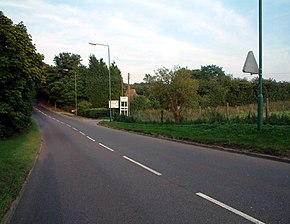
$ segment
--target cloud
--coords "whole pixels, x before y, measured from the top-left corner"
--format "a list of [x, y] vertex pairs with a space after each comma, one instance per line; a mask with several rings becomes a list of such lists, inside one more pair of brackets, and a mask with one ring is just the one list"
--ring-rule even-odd
[[[111, 61], [115, 61], [124, 74], [131, 73], [134, 81], [142, 81], [145, 73], [151, 73], [159, 67], [172, 67], [176, 65], [187, 66], [191, 68], [200, 68], [200, 65], [213, 64], [224, 67], [225, 72], [239, 76], [243, 76], [241, 69], [248, 51], [253, 50], [257, 58], [258, 50], [256, 17], [253, 22], [253, 14], [249, 15], [225, 5], [223, 0], [184, 0], [180, 1], [150, 0], [145, 1], [131, 0], [122, 0], [118, 1], [108, 0], [99, 1], [87, 0], [81, 2], [73, 0], [67, 3], [58, 3], [46, 0], [12, 0], [4, 2], [0, 2], [0, 6], [15, 23], [23, 20], [28, 29], [39, 52], [44, 54], [46, 63], [52, 64], [54, 56], [62, 52], [70, 52], [80, 54], [86, 64], [90, 54], [94, 53], [97, 58], [107, 58], [107, 49], [100, 46], [90, 46], [88, 42], [96, 42], [110, 45], [111, 53]], [[272, 72], [280, 69], [284, 73], [290, 70], [288, 65], [289, 59], [289, 40], [281, 34], [277, 42], [270, 34], [265, 41], [265, 71]], [[282, 14], [284, 20], [289, 17], [286, 12]], [[275, 17], [271, 19], [279, 22], [281, 17]], [[288, 50], [284, 47], [288, 45]]]

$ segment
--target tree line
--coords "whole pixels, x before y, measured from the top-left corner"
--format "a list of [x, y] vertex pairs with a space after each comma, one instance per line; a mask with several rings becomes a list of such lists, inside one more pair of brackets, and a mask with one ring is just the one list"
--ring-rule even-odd
[[[32, 103], [36, 100], [45, 101], [59, 108], [67, 110], [75, 108], [75, 94], [77, 94], [78, 108], [108, 108], [109, 92], [109, 67], [111, 78], [112, 99], [117, 99], [124, 94], [121, 72], [115, 62], [108, 66], [102, 59], [98, 59], [93, 55], [89, 55], [89, 66], [84, 66], [80, 55], [72, 53], [60, 53], [54, 57], [54, 65], [48, 65], [43, 62], [44, 57], [36, 51], [35, 47], [32, 43], [32, 39], [23, 23], [15, 24], [0, 11], [0, 138], [6, 137], [25, 129], [31, 124]], [[140, 97], [131, 98], [131, 110], [160, 109], [161, 113], [165, 110], [172, 112], [176, 122], [182, 122], [184, 110], [195, 107], [214, 107], [227, 104], [238, 106], [257, 102], [258, 86], [258, 79], [249, 80], [236, 78], [230, 75], [226, 75], [222, 68], [216, 65], [205, 65], [199, 69], [191, 70], [187, 68], [176, 66], [172, 69], [160, 68], [155, 71], [154, 75], [146, 74], [142, 83], [136, 83], [132, 86]], [[272, 101], [290, 101], [290, 82], [279, 82], [270, 79], [263, 81], [263, 92], [264, 98], [268, 98]]]
[[36, 48], [32, 43], [32, 39], [23, 23], [15, 24], [0, 11], [0, 138], [13, 135], [14, 133], [26, 129], [31, 123], [31, 119], [32, 103], [35, 98], [36, 88], [41, 78], [43, 65], [43, 56], [36, 52]]
[[[38, 99], [44, 101], [48, 102], [56, 107], [66, 110], [75, 108], [75, 94], [77, 94], [78, 108], [87, 108], [91, 107], [98, 108], [108, 108], [109, 102], [109, 73], [107, 65], [102, 59], [98, 60], [94, 55], [89, 55], [89, 63], [88, 67], [81, 64], [82, 59], [80, 55], [71, 53], [61, 53], [55, 57], [54, 60], [55, 65], [46, 67], [44, 74], [44, 78], [38, 90]], [[110, 64], [111, 89], [112, 99], [118, 99], [122, 94], [122, 82], [121, 71], [115, 63]]]
[[[171, 111], [176, 122], [179, 123], [183, 120], [183, 114], [186, 109], [225, 106], [228, 104], [234, 106], [238, 106], [257, 103], [258, 88], [259, 82], [257, 77], [251, 80], [235, 78], [231, 75], [226, 75], [222, 67], [215, 65], [207, 65], [197, 69], [191, 70], [187, 68], [176, 66], [172, 69], [164, 68], [157, 69], [154, 75], [146, 74], [142, 83], [137, 83], [132, 86], [140, 96], [132, 99], [131, 106], [131, 111], [137, 111], [149, 109], [161, 109], [161, 115], [163, 110]], [[285, 81], [283, 82], [278, 82], [272, 79], [263, 80], [263, 96], [273, 102], [280, 101], [290, 101], [290, 83]]]

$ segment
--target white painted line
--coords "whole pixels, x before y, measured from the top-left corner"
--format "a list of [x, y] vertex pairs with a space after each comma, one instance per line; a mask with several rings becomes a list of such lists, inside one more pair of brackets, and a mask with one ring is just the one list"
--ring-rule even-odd
[[67, 124], [66, 125], [66, 126], [71, 127], [71, 125]]
[[79, 133], [85, 136], [85, 133], [84, 133], [80, 131], [79, 132]]
[[217, 205], [234, 213], [254, 223], [259, 224], [265, 224], [265, 223], [250, 216], [244, 213], [229, 206], [204, 194], [199, 192], [195, 194]]
[[162, 174], [144, 165], [126, 156], [123, 156], [123, 158], [124, 158], [141, 167], [159, 176], [163, 175]]
[[114, 150], [105, 145], [104, 145], [101, 143], [98, 144], [104, 148], [108, 149], [109, 151], [114, 152]]
[[78, 128], [77, 130], [74, 126], [72, 129], [76, 131], [78, 131]]
[[86, 136], [87, 138], [94, 142], [95, 142], [95, 139], [92, 138], [88, 136]]

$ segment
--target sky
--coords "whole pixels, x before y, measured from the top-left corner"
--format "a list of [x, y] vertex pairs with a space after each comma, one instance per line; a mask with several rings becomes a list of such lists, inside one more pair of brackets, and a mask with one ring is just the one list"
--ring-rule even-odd
[[[30, 34], [38, 52], [44, 55], [46, 63], [52, 65], [55, 56], [64, 51], [81, 55], [83, 64], [87, 66], [89, 55], [94, 54], [98, 59], [103, 58], [107, 63], [108, 57], [107, 47], [98, 45], [89, 45], [90, 42], [110, 45], [110, 60], [115, 62], [120, 69], [125, 82], [129, 72], [131, 82], [142, 82], [145, 74], [154, 75], [154, 71], [161, 67], [172, 68], [177, 65], [191, 69], [198, 69], [202, 66], [213, 64], [222, 67], [226, 74], [230, 74], [237, 78], [255, 78], [249, 74], [241, 72], [248, 52], [253, 51], [257, 62], [259, 61], [258, 38], [258, 0], [0, 0], [0, 10], [16, 24], [22, 21]], [[290, 0], [263, 0], [263, 52], [262, 60], [263, 78], [281, 81], [290, 81]]]

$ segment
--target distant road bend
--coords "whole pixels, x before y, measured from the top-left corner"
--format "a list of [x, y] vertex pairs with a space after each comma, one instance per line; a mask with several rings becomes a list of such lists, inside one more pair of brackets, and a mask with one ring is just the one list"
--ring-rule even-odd
[[290, 164], [208, 149], [204, 147], [183, 144], [149, 137], [89, 124], [73, 117], [64, 116], [41, 107], [37, 105], [33, 114], [41, 129], [43, 140], [42, 149], [22, 196], [9, 223], [33, 224], [46, 223], [139, 223], [247, 223], [290, 223]]

